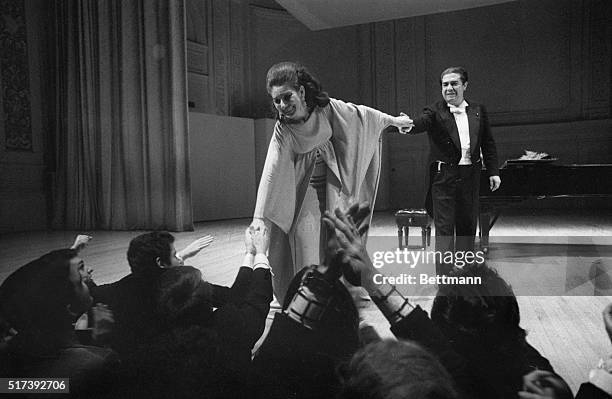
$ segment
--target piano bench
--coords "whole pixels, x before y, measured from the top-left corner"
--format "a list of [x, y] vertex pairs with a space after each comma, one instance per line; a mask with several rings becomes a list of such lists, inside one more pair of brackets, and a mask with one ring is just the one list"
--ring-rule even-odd
[[[408, 247], [409, 241], [409, 227], [421, 227], [422, 243], [422, 248], [425, 249], [430, 245], [431, 239], [431, 220], [425, 209], [403, 209], [395, 212], [396, 221], [398, 228], [398, 243], [399, 248]], [[403, 236], [405, 244], [403, 245], [402, 240]]]

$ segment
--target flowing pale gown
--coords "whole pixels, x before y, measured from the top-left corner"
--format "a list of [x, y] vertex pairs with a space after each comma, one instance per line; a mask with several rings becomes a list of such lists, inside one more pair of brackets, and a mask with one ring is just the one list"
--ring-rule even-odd
[[[327, 107], [316, 107], [306, 122], [302, 124], [289, 124], [278, 121], [275, 126], [259, 186], [254, 218], [267, 219], [272, 225], [269, 259], [274, 275], [274, 287], [277, 298], [282, 302], [287, 288], [294, 274], [304, 266], [321, 263], [325, 242], [321, 242], [320, 219], [322, 210], [345, 209], [356, 201], [369, 201], [373, 209], [377, 189], [380, 166], [380, 137], [383, 130], [391, 124], [394, 117], [368, 107], [332, 99]], [[319, 167], [315, 168], [319, 158]], [[325, 190], [320, 189], [325, 183]]]

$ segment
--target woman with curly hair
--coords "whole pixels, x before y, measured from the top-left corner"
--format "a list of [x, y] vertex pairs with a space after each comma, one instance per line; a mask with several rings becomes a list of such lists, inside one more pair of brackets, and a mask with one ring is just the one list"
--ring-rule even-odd
[[266, 224], [271, 228], [270, 262], [274, 270], [275, 294], [281, 302], [293, 275], [305, 265], [319, 264], [323, 258], [323, 248], [325, 229], [321, 228], [320, 219], [325, 210], [338, 208], [346, 209], [349, 203], [367, 201], [373, 206], [376, 195], [379, 177], [381, 153], [380, 140], [382, 131], [389, 126], [397, 126], [402, 133], [406, 133], [412, 126], [412, 121], [406, 114], [395, 117], [362, 105], [356, 105], [329, 97], [317, 79], [311, 75], [305, 67], [295, 62], [282, 62], [271, 67], [267, 74], [267, 90], [271, 97], [277, 120], [269, 147], [258, 191], [253, 223], [254, 228]]

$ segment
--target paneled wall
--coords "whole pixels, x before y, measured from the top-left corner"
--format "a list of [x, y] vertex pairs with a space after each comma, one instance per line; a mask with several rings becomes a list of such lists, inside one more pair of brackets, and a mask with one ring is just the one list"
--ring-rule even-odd
[[0, 69], [7, 68], [2, 74], [3, 78], [0, 87], [0, 232], [43, 229], [47, 223], [47, 198], [45, 188], [45, 131], [48, 127], [43, 100], [44, 93], [42, 73], [47, 69], [42, 56], [46, 34], [44, 29], [46, 18], [46, 5], [44, 0], [11, 0], [3, 3], [0, 7], [5, 23], [1, 25], [7, 32], [2, 32], [3, 44], [12, 48], [0, 50]]
[[247, 23], [248, 3], [240, 0], [224, 0], [220, 1], [204, 0], [186, 0], [188, 83], [189, 106], [191, 111], [223, 115], [248, 116], [249, 112], [247, 87], [248, 77], [248, 50]]

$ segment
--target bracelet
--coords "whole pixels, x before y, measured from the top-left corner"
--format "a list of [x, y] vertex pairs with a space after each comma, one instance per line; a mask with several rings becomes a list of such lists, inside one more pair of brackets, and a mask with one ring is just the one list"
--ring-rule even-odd
[[[382, 291], [378, 290], [381, 295], [373, 295], [372, 299], [377, 306], [386, 318], [392, 325], [397, 323], [407, 317], [414, 307], [410, 302], [408, 298], [404, 297], [397, 289], [395, 285], [391, 285], [390, 289], [386, 294], [382, 294]], [[403, 301], [401, 305], [393, 304], [389, 302], [389, 298], [393, 295], [397, 295]]]
[[311, 269], [305, 273], [302, 279], [302, 283], [287, 309], [286, 314], [291, 318], [299, 323], [309, 329], [315, 329], [332, 302], [333, 298], [332, 294], [333, 286], [330, 282], [325, 279], [321, 273]]
[[382, 294], [380, 295], [375, 295], [375, 297], [379, 298], [381, 302], [386, 302], [390, 296], [391, 297], [395, 292], [398, 296], [402, 296], [400, 292], [397, 289], [395, 285], [390, 285], [390, 290], [385, 294], [383, 294], [381, 290], [377, 289], [378, 293]]

